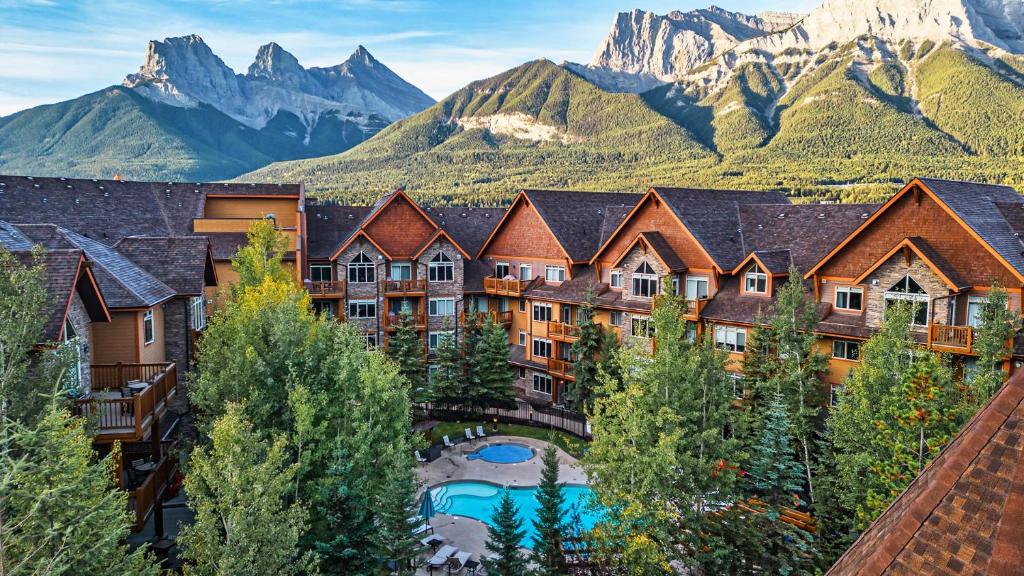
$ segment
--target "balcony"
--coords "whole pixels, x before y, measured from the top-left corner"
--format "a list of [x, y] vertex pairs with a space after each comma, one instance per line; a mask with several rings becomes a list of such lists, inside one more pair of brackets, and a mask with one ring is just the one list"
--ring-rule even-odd
[[344, 298], [346, 294], [346, 281], [305, 281], [304, 286], [307, 291], [312, 297], [319, 298]]
[[419, 279], [415, 280], [381, 280], [381, 290], [385, 296], [395, 296], [424, 295], [426, 292], [427, 279]]
[[553, 340], [570, 343], [578, 340], [581, 333], [580, 326], [567, 324], [559, 322], [548, 322], [548, 336]]
[[514, 279], [501, 279], [493, 277], [484, 278], [484, 292], [490, 295], [516, 297], [520, 297], [528, 282]]
[[709, 301], [711, 300], [705, 297], [704, 299], [686, 300], [687, 308], [685, 319], [692, 321], [698, 321], [703, 310]]
[[[475, 317], [476, 321], [481, 324], [485, 322], [493, 320], [495, 323], [506, 327], [510, 325], [512, 321], [512, 311], [501, 311], [491, 310], [493, 311], [481, 312], [477, 312], [468, 316], [472, 318]], [[467, 315], [464, 311], [460, 316], [460, 323], [464, 325], [467, 320]]]
[[97, 441], [132, 440], [136, 441], [144, 439], [157, 419], [164, 413], [169, 402], [176, 394], [177, 377], [175, 364], [171, 362], [154, 364], [112, 364], [91, 366], [92, 381], [90, 394], [73, 402], [73, 414], [95, 418]]
[[[426, 314], [422, 312], [409, 312], [407, 314], [410, 318], [415, 329], [420, 330], [425, 330], [427, 323]], [[384, 325], [385, 329], [392, 332], [396, 330], [400, 322], [400, 314], [392, 312], [384, 315]]]
[[929, 347], [939, 351], [960, 354], [976, 354], [972, 349], [974, 335], [974, 329], [969, 326], [958, 326], [952, 325], [932, 324], [929, 328]]
[[575, 381], [574, 370], [574, 363], [562, 360], [548, 358], [548, 371], [550, 375], [561, 379]]
[[[161, 441], [156, 458], [152, 452], [154, 448], [151, 442], [127, 443], [122, 446], [121, 459], [125, 464], [121, 477], [122, 482], [121, 487], [128, 493], [128, 509], [134, 518], [133, 532], [140, 532], [145, 526], [146, 521], [154, 506], [163, 493], [178, 464], [178, 445], [171, 441]], [[156, 465], [151, 464], [156, 459]]]

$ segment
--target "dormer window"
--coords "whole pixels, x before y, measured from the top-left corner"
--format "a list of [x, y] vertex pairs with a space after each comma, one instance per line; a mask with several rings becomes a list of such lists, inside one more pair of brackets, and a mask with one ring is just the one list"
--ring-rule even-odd
[[755, 262], [747, 271], [745, 275], [745, 291], [751, 293], [767, 294], [767, 275], [763, 269]]
[[428, 276], [430, 282], [452, 282], [454, 279], [454, 263], [444, 252], [440, 252], [432, 258], [428, 265]]
[[375, 267], [373, 262], [365, 253], [360, 252], [356, 257], [352, 259], [348, 265], [348, 281], [352, 283], [371, 283], [375, 282]]
[[623, 284], [622, 275], [622, 270], [613, 270], [610, 274], [610, 282], [609, 284], [611, 288], [622, 288]]
[[898, 302], [907, 302], [913, 306], [913, 314], [911, 322], [913, 326], [923, 327], [927, 326], [930, 313], [930, 303], [928, 294], [914, 279], [907, 275], [892, 286], [885, 293], [885, 309], [887, 310]]
[[632, 294], [637, 297], [650, 298], [654, 297], [657, 293], [658, 278], [652, 267], [646, 262], [642, 262], [640, 266], [635, 270], [632, 276]]

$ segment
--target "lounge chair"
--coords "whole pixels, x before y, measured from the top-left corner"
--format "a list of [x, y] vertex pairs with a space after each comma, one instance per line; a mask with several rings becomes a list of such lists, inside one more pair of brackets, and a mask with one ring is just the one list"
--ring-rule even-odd
[[476, 435], [481, 438], [483, 438], [487, 436], [484, 431], [482, 425], [478, 425], [476, 428]]
[[427, 459], [421, 456], [420, 452], [417, 449], [414, 453], [416, 459], [418, 463], [426, 463]]
[[450, 557], [459, 553], [459, 549], [457, 547], [450, 545], [445, 545], [436, 552], [428, 561], [428, 565], [432, 568], [440, 568], [446, 565]]
[[443, 437], [443, 441], [446, 448], [452, 448], [456, 445], [450, 440], [448, 435], [444, 435]]
[[422, 523], [411, 530], [412, 535], [417, 536], [421, 534], [433, 534], [433, 527], [426, 523]]
[[465, 567], [466, 562], [470, 560], [471, 556], [470, 552], [461, 551], [448, 558], [449, 569], [449, 573], [454, 574], [460, 574]]
[[475, 440], [476, 438], [473, 434], [470, 428], [466, 428], [464, 431], [465, 433], [465, 437], [471, 442]]

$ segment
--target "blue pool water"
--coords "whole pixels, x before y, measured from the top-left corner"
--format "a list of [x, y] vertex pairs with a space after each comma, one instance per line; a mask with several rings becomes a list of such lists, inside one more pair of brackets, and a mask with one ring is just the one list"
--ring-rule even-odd
[[467, 460], [472, 460], [481, 459], [488, 462], [500, 464], [509, 464], [525, 462], [533, 458], [534, 454], [533, 450], [527, 446], [519, 444], [491, 444], [467, 455]]
[[[500, 500], [502, 487], [485, 482], [459, 481], [437, 486], [430, 491], [438, 512], [472, 518], [490, 524], [493, 512]], [[562, 487], [565, 503], [563, 519], [574, 528], [591, 529], [600, 518], [600, 514], [590, 510], [588, 505], [592, 492], [588, 486], [567, 484]], [[526, 533], [522, 542], [523, 547], [532, 548], [535, 532], [532, 522], [536, 516], [539, 506], [535, 496], [536, 487], [513, 487], [510, 492], [519, 510], [519, 516], [523, 521], [523, 528]]]

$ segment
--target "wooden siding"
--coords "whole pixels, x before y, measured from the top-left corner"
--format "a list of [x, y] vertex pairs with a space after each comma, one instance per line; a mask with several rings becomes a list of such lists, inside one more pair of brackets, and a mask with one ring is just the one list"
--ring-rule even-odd
[[395, 259], [411, 259], [412, 255], [419, 251], [436, 231], [436, 227], [429, 222], [404, 196], [399, 196], [389, 203], [365, 228], [366, 233], [385, 251]]
[[925, 193], [917, 194], [912, 190], [893, 205], [849, 244], [832, 257], [819, 271], [820, 276], [839, 278], [855, 278], [888, 252], [898, 243], [908, 237], [921, 237], [969, 284], [979, 286], [990, 286], [994, 278], [1009, 288], [1021, 285], [1011, 272], [982, 246], [939, 205]]
[[[525, 201], [521, 201], [514, 206], [489, 244], [483, 256], [498, 259], [518, 256], [524, 263], [539, 263], [545, 261], [549, 263], [566, 262], [566, 256], [559, 243], [533, 206]], [[543, 266], [537, 269], [535, 265], [534, 275], [543, 274]]]
[[204, 218], [262, 218], [268, 214], [274, 214], [278, 226], [294, 228], [298, 226], [298, 200], [290, 199], [258, 198], [208, 198], [204, 207]]
[[164, 314], [163, 305], [153, 307], [154, 329], [154, 341], [147, 345], [144, 340], [144, 331], [143, 326], [144, 312], [138, 312], [137, 315], [139, 342], [139, 362], [144, 364], [155, 363], [162, 363], [166, 361], [166, 343], [164, 327]]
[[138, 344], [140, 340], [138, 330], [141, 325], [140, 313], [133, 311], [111, 311], [111, 322], [107, 323], [103, 322], [92, 324], [93, 337], [92, 354], [92, 361], [98, 364], [139, 363], [139, 353]]

